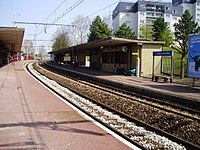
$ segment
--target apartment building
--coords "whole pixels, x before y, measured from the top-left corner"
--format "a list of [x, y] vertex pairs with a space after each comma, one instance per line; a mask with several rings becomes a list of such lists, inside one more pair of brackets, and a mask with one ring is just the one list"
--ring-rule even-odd
[[183, 8], [183, 12], [185, 12], [186, 9], [188, 9], [190, 13], [193, 17], [193, 20], [198, 23], [199, 27], [200, 25], [200, 0], [172, 0], [172, 4], [175, 6], [181, 6]]
[[135, 33], [139, 36], [139, 32], [141, 25], [145, 24], [148, 25], [153, 25], [155, 20], [158, 18], [164, 18], [164, 20], [169, 26], [172, 31], [175, 30], [173, 26], [183, 14], [183, 9], [182, 7], [178, 5], [174, 5], [171, 3], [153, 1], [145, 0], [139, 0], [135, 3], [127, 2], [119, 2], [113, 12], [113, 29], [114, 33], [123, 23], [125, 23], [132, 28]]

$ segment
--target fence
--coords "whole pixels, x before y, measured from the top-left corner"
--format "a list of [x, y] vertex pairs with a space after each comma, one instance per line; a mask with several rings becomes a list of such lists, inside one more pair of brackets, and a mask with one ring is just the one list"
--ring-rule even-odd
[[[163, 57], [162, 60], [163, 65], [162, 66], [162, 73], [166, 74], [170, 74], [171, 72], [170, 73], [171, 69], [171, 58], [169, 57]], [[181, 58], [174, 58], [174, 74], [175, 76], [179, 76], [180, 75], [181, 65]], [[184, 73], [186, 77], [187, 74], [187, 58], [185, 58], [184, 61]]]

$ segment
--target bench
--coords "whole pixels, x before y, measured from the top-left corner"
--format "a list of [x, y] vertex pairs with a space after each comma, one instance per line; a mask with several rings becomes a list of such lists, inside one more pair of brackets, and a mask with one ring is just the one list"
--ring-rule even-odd
[[163, 79], [164, 83], [167, 83], [168, 82], [168, 78], [163, 76], [154, 76], [154, 78], [155, 82], [159, 82], [159, 80]]

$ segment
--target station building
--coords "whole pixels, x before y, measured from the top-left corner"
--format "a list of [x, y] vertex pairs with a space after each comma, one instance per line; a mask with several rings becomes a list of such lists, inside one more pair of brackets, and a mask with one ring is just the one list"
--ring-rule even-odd
[[24, 28], [10, 27], [0, 27], [0, 67], [9, 63], [10, 59], [9, 57], [10, 55], [19, 54], [21, 52], [21, 48], [24, 35]]
[[[152, 75], [153, 55], [153, 51], [162, 51], [163, 46], [164, 42], [158, 41], [148, 41], [136, 40], [120, 38], [113, 37], [109, 37], [109, 38], [73, 46], [71, 47], [65, 48], [58, 50], [49, 52], [53, 61], [59, 62], [63, 64], [72, 66], [73, 65], [77, 66], [88, 67], [92, 69], [104, 71], [109, 72], [114, 72], [116, 66], [123, 68], [124, 74], [128, 71], [132, 69], [136, 69], [137, 75], [140, 76], [147, 76]], [[154, 64], [157, 67], [161, 67], [161, 57], [156, 57]], [[66, 59], [62, 59], [64, 55]]]

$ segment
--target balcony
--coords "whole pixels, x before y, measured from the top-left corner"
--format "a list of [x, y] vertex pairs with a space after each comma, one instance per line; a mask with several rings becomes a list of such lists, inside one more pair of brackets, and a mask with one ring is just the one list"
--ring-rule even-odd
[[156, 9], [155, 12], [160, 12], [164, 13], [164, 9]]

